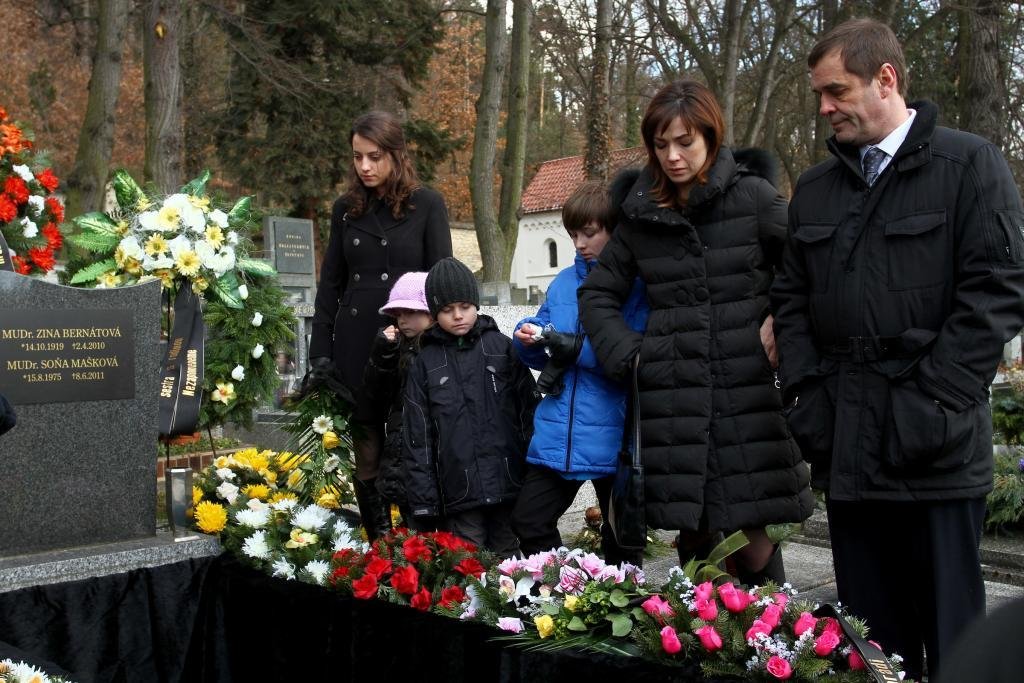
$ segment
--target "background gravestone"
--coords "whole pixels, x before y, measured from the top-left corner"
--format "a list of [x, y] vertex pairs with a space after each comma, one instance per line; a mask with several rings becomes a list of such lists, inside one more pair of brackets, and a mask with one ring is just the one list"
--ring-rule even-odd
[[157, 414], [159, 388], [160, 284], [156, 282], [118, 289], [78, 289], [0, 271], [0, 391], [13, 403], [18, 416], [17, 427], [0, 438], [0, 557], [146, 537], [155, 535]]

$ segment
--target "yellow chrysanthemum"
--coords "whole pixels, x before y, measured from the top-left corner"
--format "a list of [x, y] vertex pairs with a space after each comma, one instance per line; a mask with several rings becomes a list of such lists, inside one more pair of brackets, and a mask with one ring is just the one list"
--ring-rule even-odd
[[155, 233], [145, 242], [144, 247], [145, 253], [154, 257], [161, 255], [167, 252], [169, 248], [167, 241], [161, 234]]
[[275, 484], [277, 480], [277, 474], [273, 471], [269, 469], [261, 469], [257, 472], [270, 484]]
[[122, 246], [118, 245], [115, 250], [114, 255], [115, 261], [120, 268], [124, 269], [125, 262], [128, 258]]
[[270, 496], [270, 490], [268, 486], [261, 484], [251, 484], [241, 488], [241, 493], [251, 498], [255, 498], [264, 501]]
[[235, 453], [234, 457], [237, 462], [244, 467], [257, 471], [265, 469], [269, 467], [271, 457], [273, 456], [273, 452], [268, 450], [258, 451], [254, 448], [246, 448]]
[[270, 498], [268, 502], [272, 504], [279, 502], [283, 500], [293, 500], [297, 501], [297, 495], [291, 492], [283, 491], [276, 491]]
[[195, 509], [195, 518], [197, 527], [205, 533], [212, 534], [218, 533], [223, 530], [227, 522], [227, 512], [225, 508], [218, 504], [207, 501], [203, 501], [198, 504]]
[[214, 463], [216, 468], [219, 469], [232, 466], [238, 463], [233, 456], [229, 455], [224, 456], [219, 456], [215, 459]]
[[97, 281], [101, 287], [112, 288], [121, 284], [122, 280], [121, 276], [114, 271], [108, 271], [97, 277]]
[[287, 473], [302, 463], [309, 456], [303, 455], [298, 455], [285, 451], [277, 455], [277, 467], [283, 473]]
[[205, 231], [205, 238], [208, 244], [214, 249], [219, 249], [222, 245], [224, 241], [224, 234], [221, 228], [215, 225], [209, 225]]
[[294, 489], [298, 488], [304, 478], [303, 470], [295, 469], [288, 475], [287, 484], [288, 488]]
[[144, 196], [140, 196], [136, 203], [136, 211], [140, 213], [145, 211], [152, 206], [152, 202], [148, 198]]
[[177, 207], [173, 206], [164, 205], [157, 211], [157, 224], [163, 230], [174, 230], [179, 227], [180, 217], [180, 213]]
[[192, 489], [192, 501], [193, 505], [198, 505], [203, 497], [203, 491], [199, 487], [193, 486]]
[[188, 195], [188, 200], [192, 206], [202, 209], [206, 209], [210, 206], [210, 201], [209, 197], [200, 197], [192, 195]]
[[316, 499], [316, 504], [327, 509], [338, 509], [340, 506], [340, 502], [336, 493], [332, 492], [324, 492]]
[[538, 635], [542, 638], [548, 638], [554, 631], [554, 619], [549, 615], [546, 614], [535, 617], [534, 622], [538, 630]]
[[181, 250], [175, 260], [175, 268], [183, 275], [187, 277], [192, 277], [197, 274], [201, 265], [201, 260], [196, 252], [189, 250]]

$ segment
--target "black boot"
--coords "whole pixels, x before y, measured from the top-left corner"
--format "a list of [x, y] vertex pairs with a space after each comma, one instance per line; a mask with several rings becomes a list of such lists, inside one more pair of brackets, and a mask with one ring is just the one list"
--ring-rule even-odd
[[354, 490], [363, 526], [366, 531], [367, 537], [370, 542], [386, 534], [391, 530], [390, 507], [384, 500], [377, 490], [375, 479], [364, 481], [353, 477]]
[[762, 585], [769, 580], [781, 587], [786, 581], [781, 545], [777, 544], [774, 551], [767, 564], [759, 571], [751, 571], [742, 566], [739, 562], [736, 563], [737, 577], [741, 583], [749, 587], [757, 585]]

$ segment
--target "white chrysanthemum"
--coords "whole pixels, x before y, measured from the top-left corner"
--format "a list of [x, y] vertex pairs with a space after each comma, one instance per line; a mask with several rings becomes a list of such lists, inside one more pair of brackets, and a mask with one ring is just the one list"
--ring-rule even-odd
[[31, 181], [35, 178], [30, 168], [26, 165], [13, 165], [12, 170], [18, 175], [27, 183]]
[[322, 435], [333, 429], [333, 421], [331, 417], [322, 414], [313, 419], [312, 425], [312, 430], [318, 434]]
[[270, 518], [270, 512], [269, 507], [263, 510], [255, 510], [247, 508], [239, 510], [235, 513], [236, 520], [239, 524], [253, 528], [261, 528], [267, 524]]
[[323, 560], [313, 560], [305, 565], [304, 569], [314, 580], [318, 585], [324, 585], [326, 577], [330, 570], [330, 566], [329, 563]]
[[209, 215], [209, 219], [214, 223], [221, 228], [225, 228], [228, 227], [228, 215], [219, 209], [214, 209]]
[[[351, 549], [362, 553], [365, 546], [352, 530], [352, 529], [343, 523], [339, 523], [334, 529], [333, 548], [334, 553], [346, 549]], [[339, 527], [343, 530], [339, 534]]]
[[227, 500], [229, 504], [233, 504], [237, 498], [239, 490], [237, 486], [229, 482], [225, 481], [215, 489], [220, 498]]
[[265, 349], [262, 344], [256, 344], [253, 348], [251, 352], [252, 358], [257, 359], [261, 358], [264, 353]]
[[287, 511], [293, 508], [297, 505], [296, 500], [292, 498], [285, 498], [274, 503], [270, 504], [270, 507], [276, 511]]
[[245, 377], [245, 369], [240, 365], [236, 365], [233, 369], [231, 373], [231, 377], [237, 381], [242, 381]]
[[275, 560], [272, 565], [273, 575], [275, 577], [280, 577], [289, 580], [293, 580], [295, 577], [295, 567], [284, 558], [282, 557]]
[[35, 238], [38, 234], [38, 229], [36, 223], [32, 221], [27, 217], [23, 217], [21, 221], [23, 233], [23, 237], [28, 238]]
[[241, 284], [238, 288], [239, 297], [243, 300], [247, 299], [249, 295], [248, 287], [244, 284]]
[[3, 661], [4, 665], [9, 668], [9, 678], [4, 680], [10, 680], [14, 683], [49, 683], [49, 678], [43, 671], [25, 662], [21, 661], [16, 663], [9, 659]]
[[227, 480], [234, 480], [236, 476], [235, 472], [229, 468], [225, 467], [223, 468], [215, 469], [216, 474], [222, 481]]
[[43, 197], [38, 195], [30, 195], [28, 199], [28, 205], [32, 212], [37, 215], [41, 214], [45, 206], [45, 201]]
[[328, 510], [315, 504], [311, 504], [294, 512], [292, 519], [292, 524], [308, 532], [316, 531], [323, 527], [332, 517], [332, 513]]
[[205, 215], [201, 208], [196, 207], [186, 194], [173, 194], [163, 201], [164, 208], [172, 208], [176, 210], [178, 214], [180, 222], [189, 229], [195, 232], [201, 232], [205, 229], [206, 221]]
[[324, 463], [323, 468], [324, 473], [330, 473], [337, 469], [340, 464], [341, 460], [339, 456], [335, 455], [331, 455]]
[[263, 316], [261, 312], [256, 312], [252, 318], [251, 322], [254, 327], [260, 327], [263, 321]]
[[248, 556], [258, 559], [267, 559], [270, 555], [270, 549], [266, 541], [265, 531], [259, 530], [245, 540], [242, 547], [243, 552]]

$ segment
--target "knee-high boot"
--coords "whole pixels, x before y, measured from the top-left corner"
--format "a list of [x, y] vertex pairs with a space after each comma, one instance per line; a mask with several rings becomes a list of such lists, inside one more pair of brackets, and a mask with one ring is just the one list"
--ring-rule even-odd
[[763, 585], [768, 579], [780, 587], [786, 582], [786, 577], [782, 553], [781, 545], [777, 544], [773, 553], [765, 566], [759, 571], [750, 571], [737, 561], [736, 570], [737, 577], [741, 583], [749, 587], [757, 585]]
[[391, 531], [390, 507], [376, 489], [376, 479], [364, 480], [353, 478], [354, 490], [363, 526], [366, 531], [368, 538], [371, 542], [377, 538]]

